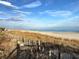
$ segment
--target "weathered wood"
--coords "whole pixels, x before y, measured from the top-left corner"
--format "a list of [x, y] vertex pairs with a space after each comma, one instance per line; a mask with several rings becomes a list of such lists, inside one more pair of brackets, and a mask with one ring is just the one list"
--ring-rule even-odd
[[[20, 47], [20, 44], [15, 45], [17, 46], [17, 49], [16, 50], [17, 50], [17, 55], [15, 54], [17, 58], [16, 59], [21, 59], [22, 57], [23, 59], [40, 59], [41, 58], [41, 59], [61, 59], [63, 57], [63, 58], [66, 58], [64, 57], [65, 55], [71, 55], [72, 57], [70, 58], [70, 56], [69, 56], [69, 59], [73, 59], [74, 56], [73, 54], [77, 54], [73, 51], [72, 50], [75, 50], [72, 48], [71, 47], [65, 47], [63, 45], [53, 45], [52, 43], [49, 43], [47, 42], [45, 43], [45, 42], [41, 42], [41, 41], [40, 42], [39, 41], [36, 41], [37, 42], [37, 44], [33, 46], [33, 45], [30, 46], [30, 45], [24, 45], [24, 46], [26, 49], [23, 50], [22, 47]], [[63, 53], [66, 53], [63, 56], [61, 56]], [[42, 53], [42, 49], [44, 49]], [[39, 47], [41, 48], [39, 49]], [[31, 47], [29, 48], [29, 47]], [[28, 41], [29, 42], [29, 41]], [[24, 42], [23, 43], [24, 43]], [[27, 48], [26, 47], [27, 47]], [[21, 49], [20, 48], [21, 48]], [[72, 50], [71, 49], [72, 49]], [[79, 55], [79, 54], [78, 54]], [[10, 57], [10, 56], [9, 56]], [[76, 59], [77, 59], [77, 58]]]

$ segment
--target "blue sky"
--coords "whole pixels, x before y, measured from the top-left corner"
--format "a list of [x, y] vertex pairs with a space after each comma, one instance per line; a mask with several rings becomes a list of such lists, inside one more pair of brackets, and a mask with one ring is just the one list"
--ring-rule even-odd
[[0, 26], [6, 27], [6, 28], [21, 29], [35, 29], [40, 30], [38, 29], [43, 30], [67, 30], [71, 31], [69, 30], [79, 31], [79, 0], [0, 0], [0, 20], [1, 18], [0, 22]]

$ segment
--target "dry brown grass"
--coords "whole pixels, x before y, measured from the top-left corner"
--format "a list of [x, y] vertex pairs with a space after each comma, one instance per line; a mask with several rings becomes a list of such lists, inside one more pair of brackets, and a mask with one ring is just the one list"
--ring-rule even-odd
[[0, 51], [4, 51], [5, 57], [11, 52], [15, 45], [15, 43], [10, 39], [14, 39], [12, 37], [7, 34], [9, 33], [4, 32], [0, 32]]
[[8, 33], [12, 33], [10, 34], [17, 36], [21, 38], [25, 38], [25, 40], [29, 39], [30, 40], [40, 40], [44, 42], [50, 42], [54, 44], [59, 44], [59, 45], [63, 44], [65, 46], [70, 46], [75, 48], [79, 48], [79, 40], [71, 39], [66, 38], [58, 37], [51, 36], [38, 33], [30, 32], [27, 31], [25, 32], [14, 30], [16, 31], [8, 31]]
[[35, 40], [33, 41], [38, 40], [40, 40], [44, 42], [49, 42], [53, 44], [58, 44], [59, 45], [63, 44], [65, 46], [69, 46], [74, 48], [78, 48], [79, 50], [79, 40], [71, 39], [72, 40], [60, 37], [51, 36], [38, 33], [30, 32], [27, 31], [25, 32], [20, 31], [16, 30], [11, 31], [13, 30], [9, 31], [8, 31], [1, 33], [0, 38], [0, 50], [1, 48], [5, 50], [6, 55], [9, 55], [7, 54], [13, 50], [11, 49], [14, 49], [16, 45], [16, 41], [19, 39], [20, 40], [22, 40], [22, 38], [25, 40]]

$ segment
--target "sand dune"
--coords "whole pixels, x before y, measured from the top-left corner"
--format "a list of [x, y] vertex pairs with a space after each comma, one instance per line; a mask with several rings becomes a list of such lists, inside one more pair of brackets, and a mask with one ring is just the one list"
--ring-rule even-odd
[[[62, 46], [68, 46], [74, 48], [79, 49], [79, 33], [65, 32], [45, 32], [33, 31], [25, 30], [27, 31], [23, 30], [6, 30], [8, 31], [4, 31], [1, 35], [0, 33], [0, 40], [1, 38], [0, 43], [0, 49], [5, 49], [6, 56], [7, 55], [9, 55], [7, 54], [15, 48], [13, 47], [16, 47], [17, 40], [23, 41], [21, 40], [24, 39], [25, 41], [30, 40], [36, 41], [39, 40], [43, 42], [49, 42], [53, 44], [63, 45], [62, 44], [64, 45]], [[4, 34], [4, 38], [3, 36]]]
[[26, 30], [28, 31], [22, 30], [9, 30], [8, 32], [13, 35], [16, 36], [21, 39], [22, 38], [26, 39], [25, 40], [29, 39], [30, 40], [40, 40], [46, 42], [50, 42], [54, 44], [62, 44], [66, 46], [76, 47], [75, 48], [77, 47], [78, 49], [79, 47], [79, 33], [71, 32], [42, 32], [36, 31], [32, 31]]
[[74, 39], [79, 40], [79, 33], [71, 32], [37, 32], [35, 33], [39, 33], [51, 36], [60, 37], [70, 39]]
[[[51, 32], [39, 31], [31, 31], [27, 30], [25, 31], [26, 30], [21, 30], [21, 32], [27, 32], [38, 33], [51, 36], [64, 38], [71, 39], [79, 40], [79, 32]], [[15, 31], [16, 31], [16, 30], [15, 29]], [[18, 30], [17, 29], [17, 31], [18, 31]]]

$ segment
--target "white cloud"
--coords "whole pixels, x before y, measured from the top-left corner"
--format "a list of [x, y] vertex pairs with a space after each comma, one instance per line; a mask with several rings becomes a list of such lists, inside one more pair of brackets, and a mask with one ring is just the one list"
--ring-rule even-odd
[[27, 4], [21, 7], [22, 8], [34, 8], [42, 5], [42, 3], [38, 0], [29, 4]]
[[14, 13], [24, 14], [29, 15], [33, 13], [31, 12], [23, 11], [17, 10], [13, 10]]
[[[79, 27], [79, 16], [76, 16], [66, 19], [61, 20], [57, 22], [55, 22], [55, 26], [53, 26], [57, 29], [59, 28], [62, 29], [71, 29], [72, 27], [72, 31], [74, 29], [78, 29]], [[53, 27], [52, 23], [51, 26], [52, 27]]]
[[47, 14], [51, 16], [59, 16], [66, 17], [72, 15], [72, 12], [70, 11], [56, 11], [46, 10], [48, 11], [40, 12], [40, 14]]
[[16, 17], [23, 19], [27, 19], [28, 16], [32, 14], [32, 12], [23, 11], [19, 10], [14, 10], [13, 9], [12, 14], [15, 14], [14, 17], [15, 17], [15, 15], [17, 16]]
[[18, 7], [14, 5], [10, 2], [6, 1], [0, 1], [0, 4], [10, 7], [17, 9], [28, 8], [34, 8], [42, 5], [42, 3], [38, 0], [35, 1], [29, 4], [26, 4], [22, 6]]
[[13, 5], [12, 3], [5, 1], [0, 1], [0, 4], [10, 7], [15, 8], [17, 9], [18, 7]]
[[32, 14], [32, 12], [23, 11], [19, 10], [12, 10], [12, 12], [8, 13], [9, 12], [4, 12], [0, 11], [0, 18], [13, 18], [14, 17], [21, 18], [21, 19], [26, 17]]
[[74, 2], [71, 2], [71, 3], [64, 6], [66, 10], [67, 9], [68, 9], [75, 13], [76, 12], [78, 12], [79, 10], [79, 0], [78, 0]]
[[[64, 30], [72, 29], [70, 30], [79, 30], [79, 16], [75, 16], [68, 18], [57, 21], [58, 20], [54, 21], [49, 22], [51, 23], [46, 23], [46, 25], [42, 27], [47, 28], [53, 30], [53, 29], [57, 30], [61, 29], [61, 30], [65, 29]], [[42, 25], [43, 25], [43, 24], [42, 23]]]
[[30, 15], [30, 11], [28, 14], [27, 12], [25, 13], [22, 11], [16, 10], [14, 10], [10, 13], [0, 11], [0, 18], [2, 19], [3, 18], [7, 19], [8, 18], [16, 18], [14, 17], [19, 18], [20, 18], [23, 19], [21, 18], [28, 16], [26, 15]]
[[5, 15], [4, 12], [0, 11], [0, 15]]
[[63, 31], [61, 30], [68, 31], [79, 31], [79, 16], [76, 16], [66, 19], [61, 20], [56, 22], [55, 21], [51, 23], [48, 24], [48, 26], [44, 26], [45, 30], [47, 29], [48, 30], [52, 30]]
[[10, 17], [8, 13], [1, 11], [0, 12], [0, 19], [2, 19]]

